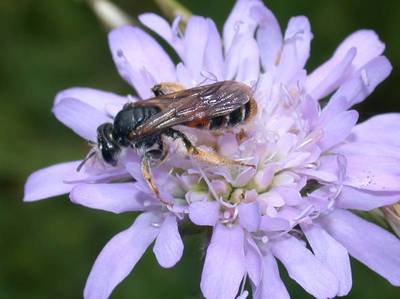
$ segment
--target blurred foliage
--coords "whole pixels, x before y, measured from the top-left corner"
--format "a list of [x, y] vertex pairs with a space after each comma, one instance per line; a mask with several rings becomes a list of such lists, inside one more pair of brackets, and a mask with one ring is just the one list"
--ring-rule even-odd
[[[84, 142], [56, 120], [50, 112], [54, 95], [62, 89], [73, 86], [88, 86], [124, 94], [132, 92], [118, 76], [108, 50], [106, 33], [83, 0], [0, 0], [0, 37], [1, 41], [0, 72], [0, 252], [0, 298], [79, 298], [92, 264], [99, 251], [112, 236], [130, 225], [135, 215], [113, 215], [103, 212], [91, 210], [70, 204], [66, 196], [31, 204], [22, 204], [24, 181], [31, 172], [39, 168], [63, 161], [79, 159], [85, 155], [87, 148]], [[400, 110], [400, 102], [397, 98], [397, 85], [400, 80], [400, 41], [398, 31], [400, 27], [400, 1], [394, 1], [336, 0], [318, 1], [306, 0], [300, 1], [272, 0], [267, 2], [284, 27], [290, 16], [304, 14], [310, 18], [315, 38], [312, 47], [312, 54], [309, 66], [310, 70], [329, 57], [337, 45], [346, 35], [360, 28], [373, 28], [387, 44], [386, 54], [394, 65], [392, 76], [364, 103], [359, 106], [362, 120], [378, 113]], [[185, 239], [185, 254], [183, 260], [173, 269], [160, 269], [150, 250], [132, 273], [115, 291], [112, 298], [201, 298], [199, 287], [202, 259], [202, 236], [192, 236]], [[386, 281], [357, 262], [353, 262], [354, 270], [354, 287], [348, 298], [399, 298], [400, 293]], [[209, 0], [181, 0], [194, 13], [214, 18], [220, 29], [234, 2]], [[120, 0], [115, 2], [132, 15], [148, 11], [160, 12], [151, 1]], [[304, 292], [283, 273], [293, 298], [310, 298]]]

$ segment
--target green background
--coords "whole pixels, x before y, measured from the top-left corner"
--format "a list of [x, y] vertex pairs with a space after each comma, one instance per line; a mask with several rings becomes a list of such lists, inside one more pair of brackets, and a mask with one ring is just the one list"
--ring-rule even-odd
[[[50, 111], [53, 99], [57, 91], [73, 86], [86, 86], [122, 93], [132, 92], [127, 84], [118, 77], [109, 53], [105, 31], [84, 1], [72, 0], [0, 0], [0, 207], [0, 298], [80, 298], [86, 278], [98, 253], [111, 237], [131, 224], [135, 216], [131, 214], [118, 215], [87, 209], [70, 203], [66, 196], [29, 204], [22, 203], [24, 181], [29, 174], [35, 170], [55, 163], [83, 158], [87, 150], [86, 143], [56, 120]], [[378, 113], [400, 110], [400, 102], [397, 95], [400, 76], [397, 68], [400, 64], [400, 1], [351, 1], [341, 0], [319, 1], [312, 0], [294, 1], [270, 0], [268, 4], [284, 28], [290, 16], [303, 14], [308, 16], [312, 25], [314, 36], [311, 59], [308, 65], [309, 71], [329, 57], [339, 42], [350, 33], [360, 28], [374, 28], [387, 45], [386, 54], [394, 65], [392, 76], [378, 88], [368, 101], [358, 106], [362, 119]], [[182, 261], [173, 269], [160, 269], [151, 251], [147, 253], [132, 273], [114, 292], [112, 298], [201, 298], [199, 287], [203, 251], [202, 236], [185, 237], [185, 252]], [[348, 298], [400, 298], [400, 292], [383, 279], [353, 260], [353, 274], [354, 286]], [[195, 13], [213, 18], [221, 29], [234, 1], [186, 0], [181, 2]], [[116, 2], [133, 15], [148, 11], [158, 11], [152, 1], [121, 0]], [[287, 284], [293, 298], [311, 298], [286, 277]]]

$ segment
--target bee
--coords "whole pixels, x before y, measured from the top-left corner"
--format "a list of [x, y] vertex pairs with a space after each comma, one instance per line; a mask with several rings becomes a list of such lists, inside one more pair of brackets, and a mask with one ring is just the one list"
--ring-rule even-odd
[[155, 97], [145, 100], [125, 104], [122, 110], [118, 112], [112, 123], [104, 123], [97, 128], [97, 149], [105, 163], [116, 167], [122, 148], [133, 147], [141, 157], [141, 171], [146, 182], [154, 194], [160, 199], [160, 193], [152, 176], [151, 167], [159, 164], [166, 159], [168, 151], [163, 136], [182, 141], [188, 155], [200, 161], [215, 165], [236, 165], [249, 167], [255, 167], [239, 161], [231, 160], [216, 153], [203, 150], [195, 146], [184, 133], [175, 128], [178, 125], [207, 130], [222, 130], [232, 128], [248, 122], [257, 113], [257, 107], [251, 87], [238, 81], [229, 80], [187, 89], [180, 85], [173, 83], [160, 83], [151, 88]]

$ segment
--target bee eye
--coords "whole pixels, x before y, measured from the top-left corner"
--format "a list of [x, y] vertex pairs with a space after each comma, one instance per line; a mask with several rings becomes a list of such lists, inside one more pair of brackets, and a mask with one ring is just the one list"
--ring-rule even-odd
[[113, 129], [113, 125], [109, 122], [98, 127], [97, 143], [102, 155], [103, 160], [108, 164], [114, 166], [118, 163], [118, 159], [121, 149], [117, 142], [115, 141], [112, 133]]

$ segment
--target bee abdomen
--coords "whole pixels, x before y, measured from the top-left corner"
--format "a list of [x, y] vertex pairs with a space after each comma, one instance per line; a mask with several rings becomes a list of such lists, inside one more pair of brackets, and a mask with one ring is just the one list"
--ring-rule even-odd
[[205, 129], [214, 130], [230, 128], [244, 123], [253, 117], [257, 108], [254, 100], [250, 100], [245, 104], [228, 114], [224, 115], [217, 116], [209, 119], [201, 119], [185, 123], [186, 126], [193, 127], [200, 129]]
[[212, 118], [209, 122], [210, 122], [209, 129], [213, 130], [220, 129], [230, 128], [244, 123], [245, 122], [252, 116], [252, 102], [248, 101], [250, 102], [248, 102], [232, 112], [226, 115], [216, 117]]

